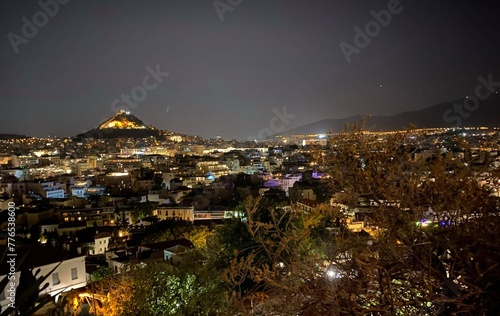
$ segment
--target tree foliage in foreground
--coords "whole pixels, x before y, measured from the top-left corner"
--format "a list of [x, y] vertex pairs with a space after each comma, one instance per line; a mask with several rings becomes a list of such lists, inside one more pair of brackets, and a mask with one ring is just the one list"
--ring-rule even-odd
[[[303, 214], [279, 208], [269, 208], [264, 218], [259, 207], [247, 206], [246, 234], [251, 236], [252, 243], [245, 248], [238, 248], [223, 276], [243, 302], [248, 298], [254, 311], [265, 314], [296, 315], [500, 315], [500, 306], [496, 298], [500, 297], [500, 256], [498, 202], [477, 180], [478, 169], [473, 169], [468, 161], [447, 155], [435, 147], [432, 155], [423, 159], [413, 159], [416, 142], [408, 133], [398, 133], [381, 140], [355, 129], [330, 139], [327, 160], [332, 190], [339, 193], [337, 202], [353, 208], [363, 205], [372, 205], [373, 242], [342, 227], [329, 230], [332, 234], [316, 234], [328, 214]], [[415, 223], [422, 223], [425, 214], [432, 215], [433, 223], [425, 228]], [[242, 309], [249, 311], [249, 304], [242, 304]]]
[[[95, 296], [99, 301], [97, 305], [97, 315], [116, 316], [137, 315], [220, 315], [219, 311], [225, 300], [225, 292], [224, 284], [217, 275], [209, 275], [203, 268], [199, 269], [185, 265], [182, 270], [165, 262], [131, 266], [120, 273], [104, 279], [94, 284]], [[192, 258], [190, 262], [195, 262], [197, 258]]]

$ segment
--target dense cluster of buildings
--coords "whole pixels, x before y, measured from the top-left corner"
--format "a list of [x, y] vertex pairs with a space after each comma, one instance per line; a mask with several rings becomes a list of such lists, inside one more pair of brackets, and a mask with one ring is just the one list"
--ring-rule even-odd
[[[127, 262], [159, 259], [178, 264], [183, 254], [194, 246], [187, 239], [147, 245], [133, 240], [149, 225], [161, 220], [176, 219], [193, 222], [219, 221], [239, 215], [234, 207], [247, 196], [269, 196], [284, 201], [297, 211], [313, 212], [322, 207], [339, 206], [345, 213], [347, 226], [355, 231], [369, 230], [370, 203], [351, 209], [336, 203], [335, 196], [325, 180], [327, 168], [325, 163], [327, 135], [306, 135], [280, 136], [261, 143], [242, 143], [217, 139], [210, 140], [166, 133], [161, 141], [154, 137], [137, 139], [57, 138], [24, 138], [0, 140], [0, 244], [7, 245], [7, 209], [14, 204], [16, 209], [16, 239], [19, 251], [28, 253], [32, 267], [39, 267], [45, 272], [62, 262], [48, 279], [50, 286], [44, 290], [54, 296], [63, 290], [85, 286], [96, 265], [92, 258], [102, 256], [110, 268], [117, 270]], [[489, 171], [478, 175], [479, 182], [500, 194], [500, 183], [494, 172], [500, 168], [500, 138], [497, 130], [476, 129], [459, 130], [414, 130], [414, 144], [411, 159], [424, 160], [439, 152], [457, 159], [467, 156], [472, 163], [487, 166]], [[471, 147], [466, 152], [457, 144], [456, 137], [465, 137]], [[9, 302], [4, 290], [0, 299], [3, 308]], [[1, 266], [0, 275], [5, 276], [6, 267]], [[384, 133], [374, 135], [383, 140]]]

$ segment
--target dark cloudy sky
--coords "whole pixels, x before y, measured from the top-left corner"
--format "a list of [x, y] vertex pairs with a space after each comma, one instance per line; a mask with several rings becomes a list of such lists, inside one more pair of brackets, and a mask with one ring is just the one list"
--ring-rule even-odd
[[[491, 74], [500, 81], [500, 6], [497, 1], [417, 0], [400, 0], [401, 12], [392, 15], [389, 23], [348, 63], [339, 46], [342, 41], [354, 46], [355, 27], [361, 28], [374, 19], [369, 11], [386, 9], [391, 0], [241, 0], [218, 0], [222, 3], [238, 4], [220, 18], [213, 5], [213, 0], [71, 0], [45, 22], [38, 1], [0, 0], [0, 75], [0, 133], [18, 133], [40, 136], [52, 135], [69, 136], [91, 128], [112, 115], [117, 104], [112, 102], [122, 95], [141, 90], [148, 67], [170, 73], [130, 111], [145, 122], [159, 128], [203, 136], [246, 139], [267, 127], [274, 116], [273, 109], [282, 110], [285, 105], [288, 113], [297, 116], [288, 122], [286, 129], [325, 118], [341, 118], [357, 114], [387, 115], [425, 107], [473, 93], [478, 76]], [[26, 19], [32, 22], [34, 15], [42, 25], [35, 35], [13, 45], [13, 39], [20, 40]]]

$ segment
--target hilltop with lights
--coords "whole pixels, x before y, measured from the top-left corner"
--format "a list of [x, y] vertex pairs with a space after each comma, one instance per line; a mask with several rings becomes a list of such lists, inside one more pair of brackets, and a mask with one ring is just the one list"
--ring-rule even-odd
[[120, 110], [119, 112], [109, 119], [101, 124], [98, 128], [99, 130], [114, 129], [148, 129], [148, 127], [144, 124], [142, 120], [139, 119], [128, 111]]
[[145, 125], [144, 122], [129, 112], [127, 111], [121, 110], [112, 117], [105, 121], [96, 128], [91, 130], [88, 132], [78, 135], [79, 137], [104, 139], [111, 138], [134, 138], [157, 137], [161, 134], [159, 130], [152, 126]]

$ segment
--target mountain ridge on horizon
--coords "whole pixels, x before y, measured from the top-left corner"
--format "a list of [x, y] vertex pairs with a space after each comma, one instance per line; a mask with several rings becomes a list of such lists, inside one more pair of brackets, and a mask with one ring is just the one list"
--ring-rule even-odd
[[[392, 115], [363, 115], [359, 114], [343, 118], [327, 118], [293, 128], [281, 133], [275, 135], [289, 136], [295, 134], [325, 134], [330, 131], [337, 132], [344, 130], [345, 125], [349, 123], [359, 123], [366, 118], [364, 129], [371, 131], [390, 131], [406, 129], [413, 125], [419, 128], [437, 128], [473, 126], [484, 126], [493, 127], [500, 126], [500, 96], [496, 93], [491, 95], [488, 99], [481, 101], [475, 110], [469, 111], [463, 104], [467, 98], [452, 101], [444, 102], [417, 110], [407, 111]], [[455, 104], [462, 107], [457, 110]]]
[[[470, 111], [463, 105], [466, 98], [452, 101], [444, 102], [417, 110], [407, 111], [392, 115], [364, 115], [360, 114], [342, 118], [327, 118], [293, 128], [269, 137], [279, 135], [288, 136], [294, 134], [325, 134], [330, 131], [337, 132], [344, 130], [346, 123], [360, 123], [366, 118], [364, 129], [371, 131], [390, 131], [406, 129], [413, 125], [417, 128], [429, 128], [477, 126], [500, 127], [500, 96], [496, 91], [487, 99], [479, 103], [476, 109]], [[89, 131], [71, 137], [119, 138], [124, 137], [135, 137], [139, 138], [153, 136], [158, 137], [161, 131], [155, 127], [145, 124], [133, 114], [118, 112], [109, 119]], [[13, 138], [26, 138], [31, 136], [11, 133], [0, 133], [0, 139]], [[125, 123], [113, 128], [106, 128], [111, 123], [118, 123]], [[456, 109], [456, 104], [461, 104], [461, 112]]]

